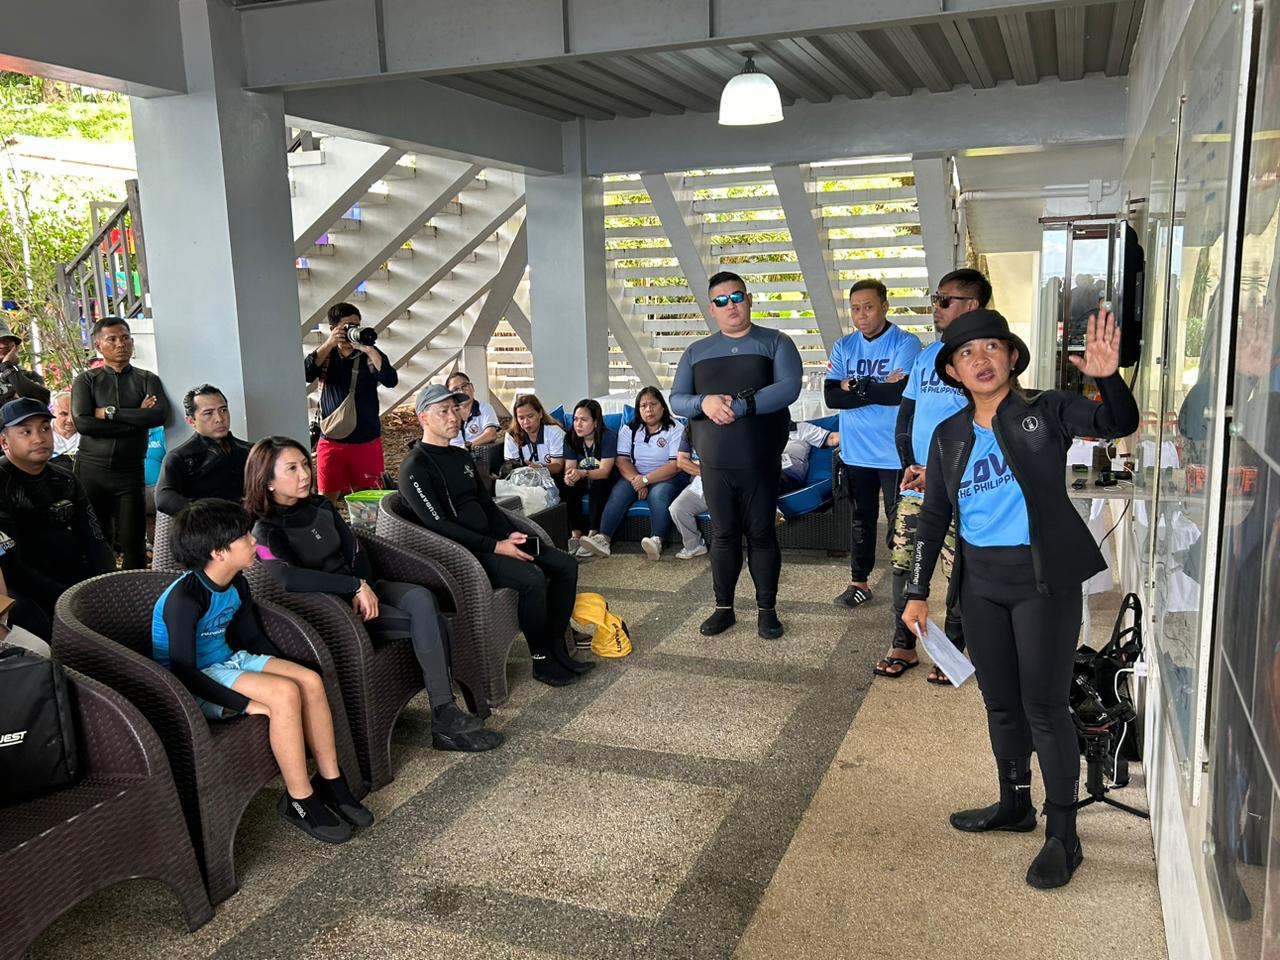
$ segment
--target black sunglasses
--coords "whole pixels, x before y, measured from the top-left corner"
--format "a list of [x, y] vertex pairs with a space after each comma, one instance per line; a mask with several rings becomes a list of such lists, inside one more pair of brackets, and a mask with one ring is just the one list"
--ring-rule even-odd
[[947, 310], [953, 302], [958, 301], [970, 301], [977, 302], [977, 298], [973, 297], [954, 295], [944, 295], [935, 293], [930, 296], [931, 304]]
[[731, 302], [735, 304], [740, 304], [745, 300], [746, 296], [745, 291], [736, 291], [728, 295], [720, 295], [712, 298], [711, 302], [717, 307], [721, 308], [725, 307]]

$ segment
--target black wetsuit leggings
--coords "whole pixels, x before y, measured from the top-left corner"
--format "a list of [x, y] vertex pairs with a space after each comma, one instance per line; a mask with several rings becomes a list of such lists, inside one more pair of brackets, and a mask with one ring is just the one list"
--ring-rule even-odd
[[879, 510], [879, 500], [883, 500], [887, 526], [886, 546], [891, 549], [896, 507], [902, 471], [864, 467], [846, 464], [844, 468], [844, 481], [845, 491], [851, 503], [850, 552], [851, 582], [867, 582], [874, 567], [876, 556], [876, 535]]
[[578, 561], [562, 551], [543, 544], [539, 556], [530, 562], [493, 553], [476, 554], [477, 558], [493, 586], [513, 588], [518, 594], [518, 621], [532, 654], [550, 655], [557, 644], [563, 651], [566, 632], [576, 600], [578, 571]]
[[1029, 547], [977, 548], [962, 542], [960, 604], [965, 637], [986, 707], [992, 751], [997, 759], [1029, 758], [1033, 748], [1038, 756], [1048, 801], [1065, 805], [1076, 801], [1081, 752], [1068, 705], [1082, 610], [1080, 585], [1057, 588], [1051, 597], [1038, 593]]
[[453, 702], [448, 628], [441, 615], [434, 594], [426, 587], [408, 583], [380, 580], [370, 584], [379, 602], [379, 616], [364, 625], [375, 643], [409, 638], [422, 671], [432, 708]]
[[780, 458], [775, 458], [771, 467], [744, 469], [718, 469], [702, 465], [703, 494], [711, 520], [710, 558], [716, 606], [731, 607], [742, 566], [742, 542], [745, 534], [748, 546], [748, 562], [759, 607], [769, 609], [775, 607], [782, 555], [777, 541], [775, 522], [781, 470]]

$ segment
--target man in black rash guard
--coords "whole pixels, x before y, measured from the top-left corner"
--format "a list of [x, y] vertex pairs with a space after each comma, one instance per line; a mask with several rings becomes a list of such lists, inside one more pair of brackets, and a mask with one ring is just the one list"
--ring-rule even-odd
[[469, 549], [477, 558], [495, 586], [507, 586], [518, 591], [518, 619], [531, 651], [533, 677], [551, 686], [567, 686], [596, 665], [569, 657], [564, 641], [576, 596], [578, 570], [576, 561], [566, 553], [544, 544], [536, 557], [522, 550], [528, 536], [516, 530], [489, 494], [476, 472], [474, 460], [464, 449], [449, 445], [460, 429], [457, 407], [468, 395], [448, 391], [443, 385], [432, 384], [420, 391], [415, 408], [423, 430], [422, 440], [413, 444], [400, 469], [398, 486], [401, 498], [422, 526]]
[[244, 470], [251, 444], [231, 434], [227, 400], [219, 389], [208, 383], [190, 389], [183, 398], [185, 418], [195, 431], [191, 437], [165, 455], [155, 493], [156, 505], [159, 510], [172, 516], [195, 500], [215, 498], [240, 502], [244, 492]]
[[700, 456], [704, 496], [712, 520], [711, 562], [716, 609], [699, 629], [706, 637], [719, 634], [734, 624], [733, 597], [742, 566], [742, 537], [747, 535], [749, 565], [756, 592], [759, 636], [766, 639], [780, 638], [784, 632], [775, 609], [781, 558], [774, 524], [781, 476], [781, 456], [787, 441], [790, 419], [788, 408], [800, 394], [803, 367], [795, 343], [781, 332], [751, 324], [751, 298], [741, 277], [731, 272], [719, 272], [709, 280], [711, 312], [720, 332], [695, 342], [682, 354], [670, 394], [672, 410], [688, 419], [694, 445]]

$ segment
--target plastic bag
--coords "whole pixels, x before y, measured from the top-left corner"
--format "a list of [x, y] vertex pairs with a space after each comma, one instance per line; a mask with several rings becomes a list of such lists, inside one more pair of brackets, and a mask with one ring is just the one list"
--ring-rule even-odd
[[498, 480], [495, 489], [495, 497], [514, 496], [521, 500], [521, 512], [527, 517], [560, 503], [560, 499], [558, 491], [548, 469], [541, 466], [528, 466], [514, 469], [507, 478]]

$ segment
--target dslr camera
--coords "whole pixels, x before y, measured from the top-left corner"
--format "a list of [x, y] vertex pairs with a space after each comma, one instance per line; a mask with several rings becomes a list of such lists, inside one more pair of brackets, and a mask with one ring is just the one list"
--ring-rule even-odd
[[343, 334], [346, 340], [353, 345], [364, 345], [366, 346], [375, 344], [378, 338], [377, 332], [373, 328], [356, 325], [349, 325], [344, 327]]

